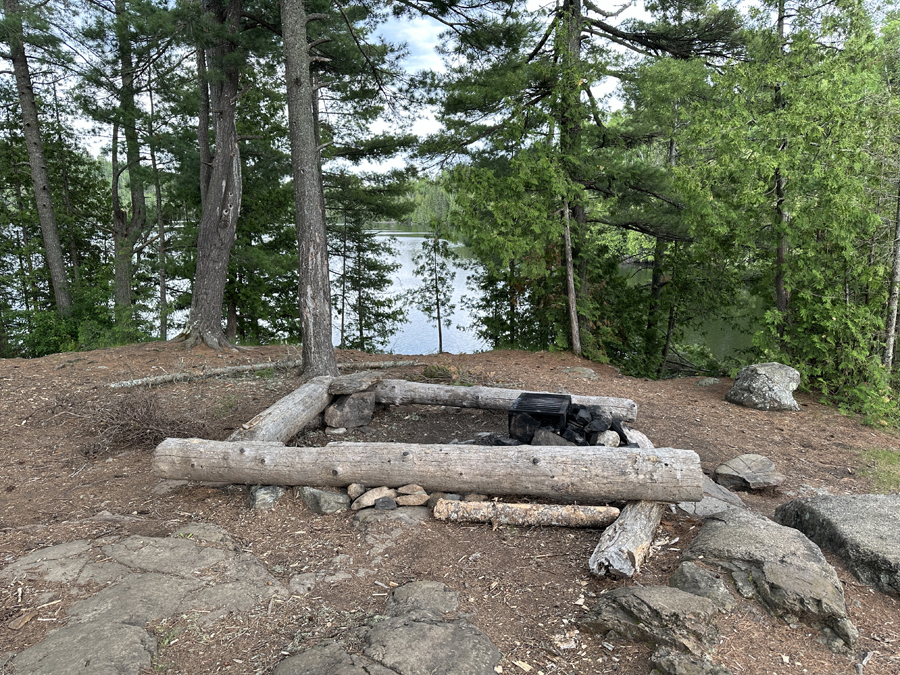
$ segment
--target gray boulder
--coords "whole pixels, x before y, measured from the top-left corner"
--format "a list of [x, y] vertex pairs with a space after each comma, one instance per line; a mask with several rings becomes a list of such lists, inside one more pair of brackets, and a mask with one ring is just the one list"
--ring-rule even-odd
[[579, 624], [588, 632], [604, 635], [611, 631], [620, 636], [688, 651], [699, 656], [713, 648], [717, 639], [718, 631], [714, 623], [717, 607], [711, 600], [675, 588], [664, 586], [631, 586], [616, 588], [602, 595], [599, 601]]
[[848, 495], [815, 497], [795, 500], [779, 507], [775, 513], [775, 520], [782, 524], [799, 530], [820, 546], [836, 553], [859, 580], [891, 595], [900, 596], [900, 495]]
[[535, 431], [531, 442], [531, 446], [575, 446], [576, 444], [565, 439], [556, 433], [549, 429], [541, 427]]
[[727, 393], [725, 399], [732, 403], [756, 409], [769, 411], [788, 410], [796, 411], [800, 409], [791, 393], [799, 386], [800, 378], [799, 372], [793, 368], [777, 363], [771, 362], [747, 366], [740, 371], [731, 390]]
[[778, 473], [771, 459], [757, 454], [744, 454], [719, 465], [714, 472], [714, 481], [727, 489], [750, 490], [757, 490], [780, 485], [784, 482], [784, 476]]
[[373, 418], [375, 406], [375, 392], [363, 392], [345, 396], [340, 396], [329, 406], [325, 409], [324, 420], [328, 427], [339, 428], [355, 428], [368, 425]]
[[774, 614], [792, 623], [801, 620], [822, 629], [831, 648], [835, 650], [842, 648], [841, 642], [851, 647], [859, 634], [847, 617], [843, 589], [835, 571], [827, 562], [818, 547], [799, 531], [786, 527], [742, 509], [730, 509], [706, 518], [701, 530], [683, 555], [684, 560], [700, 560], [729, 571], [740, 593], [746, 597], [754, 596]]

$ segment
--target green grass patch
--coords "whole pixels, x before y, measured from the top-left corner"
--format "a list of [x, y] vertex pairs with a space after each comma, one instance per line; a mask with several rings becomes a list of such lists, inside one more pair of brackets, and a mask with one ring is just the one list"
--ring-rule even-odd
[[267, 379], [271, 379], [275, 377], [275, 373], [274, 368], [268, 368], [260, 370], [254, 372], [254, 375], [259, 378]]
[[883, 493], [891, 493], [900, 492], [900, 452], [888, 449], [873, 449], [863, 451], [862, 456], [864, 467], [862, 473], [872, 479], [876, 490]]

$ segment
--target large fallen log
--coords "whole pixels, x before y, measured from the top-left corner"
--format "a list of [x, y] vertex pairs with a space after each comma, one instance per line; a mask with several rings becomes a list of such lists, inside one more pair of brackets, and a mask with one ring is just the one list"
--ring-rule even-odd
[[655, 501], [639, 501], [626, 504], [617, 520], [604, 531], [599, 542], [589, 560], [590, 571], [597, 576], [608, 575], [613, 578], [630, 577], [639, 572], [643, 563], [650, 553], [654, 536], [663, 514], [666, 505]]
[[434, 515], [436, 519], [454, 522], [489, 522], [495, 525], [534, 526], [593, 527], [604, 527], [610, 524], [618, 517], [620, 512], [618, 508], [607, 506], [599, 506], [509, 503], [473, 501], [455, 501], [440, 499], [434, 507]]
[[238, 428], [229, 436], [228, 441], [265, 441], [286, 442], [316, 418], [328, 405], [333, 397], [327, 393], [333, 377], [324, 376], [314, 378], [257, 415], [247, 423]]
[[[519, 395], [526, 392], [519, 390], [477, 386], [465, 387], [420, 383], [401, 380], [384, 380], [374, 387], [377, 402], [396, 405], [415, 404], [502, 410], [508, 410]], [[637, 414], [637, 405], [629, 399], [572, 395], [572, 404], [599, 406], [613, 416], [626, 421], [635, 421]]]
[[354, 483], [394, 487], [414, 483], [430, 491], [541, 496], [568, 502], [595, 502], [652, 500], [666, 502], [697, 501], [702, 498], [702, 475], [699, 458], [693, 451], [667, 448], [654, 449], [563, 446], [528, 446], [498, 447], [455, 444], [435, 445], [384, 443], [331, 443], [324, 447], [294, 448], [275, 443], [252, 443], [169, 438], [156, 448], [152, 462], [153, 472], [160, 478], [267, 485], [344, 486]]

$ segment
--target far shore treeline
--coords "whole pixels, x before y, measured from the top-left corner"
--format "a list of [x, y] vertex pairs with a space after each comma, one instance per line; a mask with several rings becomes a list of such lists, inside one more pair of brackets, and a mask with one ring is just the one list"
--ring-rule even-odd
[[[719, 4], [702, 0], [646, 0], [642, 12], [576, 0], [536, 5], [519, 0], [306, 0], [99, 0], [89, 3], [4, 0], [0, 25], [0, 357], [30, 357], [162, 338], [220, 348], [282, 342], [302, 344], [306, 376], [336, 371], [334, 347], [383, 351], [413, 306], [432, 322], [437, 350], [454, 311], [450, 294], [452, 270], [462, 263], [472, 292], [464, 301], [477, 337], [492, 348], [567, 350], [645, 377], [730, 373], [752, 361], [780, 361], [801, 371], [803, 388], [880, 426], [900, 423], [893, 370], [900, 274], [900, 12], [856, 0], [768, 0]], [[376, 235], [386, 222], [429, 232], [414, 262], [419, 286], [402, 295], [388, 293], [396, 264], [391, 239]], [[406, 21], [425, 19], [440, 27], [441, 70], [412, 72], [404, 66], [408, 47], [392, 37]], [[702, 329], [712, 322], [746, 333], [750, 347], [723, 360], [706, 345]], [[433, 115], [440, 130], [420, 138], [411, 133], [416, 119]], [[468, 247], [464, 262], [455, 259], [454, 244]]]

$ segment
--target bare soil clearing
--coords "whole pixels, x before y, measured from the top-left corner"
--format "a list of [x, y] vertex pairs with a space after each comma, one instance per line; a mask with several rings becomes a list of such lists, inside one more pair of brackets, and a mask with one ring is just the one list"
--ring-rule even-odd
[[[352, 526], [352, 514], [314, 515], [290, 492], [270, 513], [249, 512], [245, 486], [163, 485], [149, 471], [149, 452], [161, 436], [194, 435], [219, 440], [301, 384], [295, 373], [265, 370], [232, 378], [198, 379], [139, 390], [110, 389], [108, 384], [134, 378], [296, 358], [296, 350], [273, 346], [220, 354], [202, 347], [189, 352], [177, 345], [151, 343], [106, 350], [0, 362], [0, 431], [5, 459], [0, 471], [0, 564], [5, 565], [38, 548], [74, 540], [128, 535], [163, 536], [192, 521], [218, 524], [284, 583], [297, 574], [348, 566], [372, 570], [370, 574], [319, 582], [308, 596], [297, 596], [202, 628], [193, 616], [176, 617], [150, 629], [160, 638], [157, 673], [267, 673], [290, 651], [333, 637], [354, 646], [355, 629], [383, 610], [388, 588], [415, 580], [440, 580], [459, 592], [467, 615], [504, 652], [503, 673], [524, 673], [523, 663], [534, 673], [648, 673], [649, 648], [577, 633], [576, 622], [599, 594], [618, 585], [666, 583], [699, 523], [666, 513], [659, 535], [667, 540], [633, 581], [592, 578], [586, 563], [601, 534], [598, 530], [499, 527], [433, 522], [395, 532], [386, 524], [363, 530]], [[409, 359], [442, 366], [457, 382], [633, 399], [639, 405], [636, 426], [658, 446], [695, 450], [709, 475], [718, 464], [745, 452], [767, 455], [787, 478], [779, 489], [741, 496], [752, 510], [771, 517], [778, 504], [817, 493], [852, 494], [872, 491], [859, 455], [863, 449], [900, 447], [897, 437], [858, 424], [800, 394], [800, 413], [758, 412], [724, 402], [731, 380], [701, 389], [694, 378], [655, 382], [619, 376], [615, 370], [564, 354], [508, 352], [455, 356], [398, 357], [339, 352], [339, 363]], [[849, 615], [860, 631], [859, 653], [851, 657], [834, 655], [816, 641], [817, 631], [784, 624], [750, 601], [719, 621], [722, 637], [715, 659], [736, 674], [798, 673], [847, 673], [871, 651], [864, 674], [895, 675], [900, 671], [900, 602], [858, 584], [834, 557], [826, 554], [844, 584]], [[370, 429], [350, 433], [341, 439], [435, 443], [472, 438], [479, 431], [504, 432], [506, 413], [402, 405], [378, 412]], [[65, 620], [67, 607], [76, 599], [63, 585], [28, 582], [0, 588], [0, 660], [38, 642]], [[388, 369], [386, 377], [423, 379], [424, 365]], [[7, 623], [25, 609], [42, 607], [35, 618], [16, 631]], [[331, 440], [318, 430], [297, 437], [296, 445], [317, 445]], [[125, 446], [111, 445], [110, 423], [120, 424], [118, 439], [132, 431]], [[599, 379], [580, 378], [576, 367], [592, 367]]]

